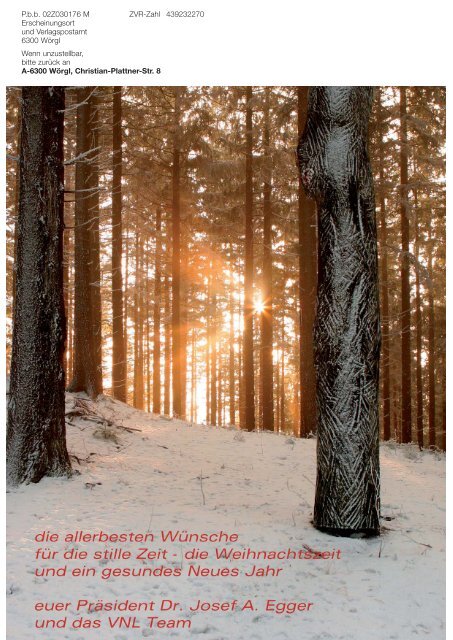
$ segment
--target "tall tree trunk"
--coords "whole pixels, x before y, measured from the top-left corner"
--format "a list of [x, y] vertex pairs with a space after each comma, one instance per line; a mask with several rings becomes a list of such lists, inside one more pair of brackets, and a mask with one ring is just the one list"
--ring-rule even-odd
[[171, 327], [170, 304], [170, 290], [169, 279], [167, 275], [165, 275], [164, 282], [164, 319], [165, 317], [164, 326], [165, 326], [164, 333], [164, 348], [165, 352], [164, 369], [164, 415], [170, 415], [170, 397], [171, 375]]
[[[75, 197], [69, 200], [65, 199], [65, 223], [63, 252], [67, 279], [67, 297], [65, 301], [65, 312], [67, 328], [66, 349], [67, 364], [66, 369], [66, 381], [72, 380], [73, 374], [73, 360], [74, 354], [73, 339], [74, 335], [73, 328], [74, 298], [74, 260]], [[76, 157], [76, 124], [77, 116], [74, 106], [77, 102], [76, 89], [66, 90], [66, 110], [69, 106], [70, 115], [66, 111], [64, 154], [65, 160]], [[75, 194], [75, 166], [65, 172], [65, 192]]]
[[122, 260], [123, 253], [122, 246], [122, 116], [121, 87], [114, 87], [113, 94], [113, 166], [112, 189], [112, 391], [115, 398], [123, 402], [127, 401], [126, 381], [127, 375], [126, 363], [125, 324], [123, 317], [123, 293]]
[[92, 90], [89, 100], [88, 148], [94, 150], [89, 159], [87, 185], [89, 190], [87, 195], [88, 201], [88, 226], [90, 238], [90, 288], [92, 304], [92, 325], [94, 365], [96, 377], [96, 386], [100, 394], [103, 388], [102, 363], [102, 314], [101, 291], [100, 248], [99, 223], [99, 176], [98, 157], [99, 125], [98, 98]]
[[[64, 359], [65, 376], [66, 380], [71, 379], [72, 373], [72, 357], [71, 353], [72, 329], [72, 286], [71, 282], [72, 262], [72, 242], [71, 233], [74, 226], [73, 219], [73, 204], [65, 201], [64, 206], [64, 221], [63, 256], [64, 271], [63, 273], [66, 326], [66, 347]], [[66, 124], [65, 139], [64, 160], [75, 156], [75, 139], [72, 135], [68, 135], [67, 125]], [[65, 175], [65, 191], [70, 192], [74, 192], [75, 188], [68, 175]], [[68, 104], [68, 95], [66, 95], [66, 109]]]
[[416, 422], [417, 436], [417, 440], [420, 450], [423, 449], [424, 443], [423, 426], [424, 418], [423, 387], [422, 368], [422, 331], [423, 331], [420, 286], [420, 276], [418, 260], [419, 260], [419, 217], [417, 191], [414, 189], [415, 229], [415, 239], [416, 277], [416, 297], [415, 301], [416, 309], [416, 396], [417, 418]]
[[[20, 192], [20, 162], [15, 162], [15, 182], [14, 213], [15, 217], [14, 230], [13, 267], [12, 270], [12, 294], [11, 317], [14, 317], [15, 298], [16, 290], [17, 241], [18, 235], [18, 223]], [[20, 156], [21, 142], [21, 125], [22, 119], [21, 108], [21, 102], [19, 99], [17, 109], [16, 130], [17, 150], [17, 155]]]
[[411, 324], [410, 301], [410, 255], [409, 251], [410, 231], [409, 218], [408, 157], [407, 122], [407, 111], [406, 88], [400, 86], [400, 195], [401, 199], [400, 210], [401, 238], [401, 401], [402, 443], [409, 443], [412, 439], [412, 427], [411, 422], [412, 418], [411, 401], [412, 387], [411, 364]]
[[[384, 165], [384, 148], [383, 131], [379, 132], [379, 175], [380, 189], [379, 193], [380, 227], [381, 245], [380, 249], [381, 263], [381, 271], [382, 325], [382, 357], [383, 397], [383, 440], [389, 440], [391, 436], [391, 402], [390, 355], [389, 299], [388, 278], [388, 264], [386, 207], [385, 186], [386, 175]], [[383, 115], [381, 101], [381, 90], [379, 90], [378, 109], [378, 118], [379, 126], [383, 127]]]
[[393, 422], [394, 426], [393, 430], [395, 439], [398, 443], [401, 443], [401, 407], [398, 401], [401, 395], [401, 391], [398, 383], [396, 381], [393, 385]]
[[154, 292], [153, 334], [153, 412], [157, 414], [161, 414], [161, 373], [160, 369], [161, 359], [161, 338], [160, 334], [161, 324], [161, 256], [162, 250], [161, 227], [161, 209], [159, 205], [156, 212], [156, 240], [155, 269]]
[[233, 291], [234, 281], [232, 273], [233, 273], [233, 250], [230, 242], [230, 271], [228, 292], [229, 310], [229, 381], [229, 421], [231, 425], [235, 425], [236, 421], [235, 412], [236, 414], [235, 401], [235, 362], [234, 339], [234, 302]]
[[211, 333], [210, 360], [210, 424], [216, 427], [217, 423], [217, 345], [217, 317], [216, 319], [217, 309], [216, 294], [212, 292], [210, 303]]
[[444, 368], [443, 374], [442, 397], [442, 428], [441, 449], [446, 452], [446, 381], [445, 377], [446, 373]]
[[[64, 301], [66, 324], [66, 347], [64, 355], [63, 363], [65, 374], [65, 379], [68, 379], [70, 375], [69, 370], [69, 364], [70, 354], [68, 346], [69, 340], [69, 320], [71, 312], [70, 307], [70, 303], [71, 295], [69, 282], [70, 266], [69, 262], [70, 242], [70, 236], [66, 228], [67, 224], [65, 219], [64, 223], [65, 227], [63, 237], [63, 279]], [[13, 309], [12, 317], [14, 317], [14, 304]]]
[[91, 140], [90, 131], [90, 97], [91, 88], [79, 88], [77, 92], [77, 156], [75, 185], [76, 197], [75, 205], [74, 266], [75, 293], [74, 298], [74, 351], [73, 378], [69, 387], [72, 392], [83, 391], [94, 399], [103, 391], [99, 384], [99, 377], [96, 365], [95, 343], [93, 329], [93, 315], [92, 276], [91, 261], [92, 257], [89, 208], [90, 198], [90, 144]]
[[270, 122], [269, 87], [266, 86], [264, 118], [264, 149], [265, 159], [263, 197], [263, 273], [262, 282], [263, 308], [261, 316], [261, 364], [262, 368], [261, 383], [261, 393], [262, 429], [267, 430], [274, 430], [273, 377], [273, 333], [272, 262], [273, 258], [272, 249], [272, 208], [271, 204], [272, 182], [272, 164], [270, 146]]
[[244, 321], [243, 344], [243, 374], [244, 378], [245, 428], [249, 431], [255, 430], [255, 409], [254, 376], [253, 329], [254, 302], [253, 297], [254, 261], [253, 241], [254, 237], [253, 214], [253, 121], [252, 100], [253, 96], [252, 87], [246, 87], [246, 120], [245, 143], [246, 164], [245, 177], [245, 264], [244, 287]]
[[[300, 388], [300, 437], [306, 437], [315, 432], [317, 423], [316, 394], [316, 377], [314, 365], [314, 356], [313, 333], [316, 293], [317, 266], [316, 261], [317, 232], [316, 209], [316, 203], [306, 196], [300, 177], [299, 179], [298, 195], [299, 217], [299, 314], [300, 335], [299, 354]], [[298, 135], [302, 136], [307, 116], [308, 94], [308, 87], [298, 87], [297, 91], [298, 99]]]
[[143, 303], [142, 280], [142, 240], [140, 232], [138, 229], [139, 220], [137, 220], [136, 238], [135, 247], [135, 276], [134, 299], [134, 383], [133, 404], [136, 409], [143, 409], [144, 405], [144, 389], [143, 366]]
[[[210, 422], [210, 332], [211, 330], [208, 324], [206, 332], [207, 337], [206, 340], [205, 364], [206, 372], [206, 424], [208, 425]], [[206, 320], [209, 322], [209, 319]]]
[[[67, 347], [68, 357], [66, 375], [66, 379], [71, 379], [73, 372], [73, 328], [72, 324], [73, 312], [73, 294], [72, 277], [68, 284], [69, 288], [68, 297], [67, 324]], [[69, 276], [72, 272], [72, 269], [69, 270]]]
[[130, 253], [129, 222], [128, 218], [124, 217], [125, 257], [124, 287], [123, 300], [124, 334], [123, 332], [124, 342], [124, 349], [125, 359], [124, 363], [125, 385], [125, 395], [126, 399], [125, 402], [128, 402], [129, 392], [129, 335], [128, 330], [129, 308], [129, 275]]
[[174, 87], [174, 116], [172, 182], [172, 392], [172, 400], [173, 416], [182, 418], [181, 385], [181, 337], [180, 284], [180, 255], [181, 251], [180, 244], [181, 235], [180, 226], [180, 87]]
[[146, 404], [148, 413], [151, 412], [152, 397], [151, 384], [151, 349], [150, 328], [151, 324], [150, 313], [150, 290], [151, 286], [150, 279], [148, 276], [149, 271], [150, 253], [150, 242], [148, 242], [148, 246], [145, 247], [145, 285], [144, 292], [145, 298], [144, 303], [144, 307], [146, 326]]
[[281, 415], [280, 406], [281, 408], [280, 385], [280, 358], [277, 362], [276, 367], [275, 385], [276, 391], [276, 418], [274, 428], [275, 433], [279, 433], [281, 429], [281, 421], [280, 419]]
[[285, 317], [284, 314], [282, 318], [281, 335], [281, 360], [280, 364], [281, 368], [280, 379], [280, 388], [279, 392], [280, 398], [280, 429], [282, 432], [286, 432], [286, 424], [285, 401], [285, 347], [284, 349], [285, 341]]
[[210, 378], [212, 331], [212, 313], [211, 300], [212, 278], [212, 260], [209, 260], [209, 271], [207, 276], [206, 289], [206, 346], [205, 357], [206, 379], [206, 424], [209, 425], [211, 418], [211, 395]]
[[219, 344], [217, 364], [218, 372], [217, 395], [217, 425], [222, 427], [223, 423], [223, 411], [224, 407], [223, 398], [223, 377], [222, 356], [221, 345]]
[[318, 430], [316, 495], [314, 510], [314, 523], [317, 528], [346, 536], [354, 533], [377, 534], [379, 530], [379, 360], [380, 340], [376, 230], [372, 176], [367, 150], [367, 131], [373, 93], [372, 87], [313, 87], [310, 93], [306, 127], [298, 148], [302, 181], [307, 193], [317, 201], [319, 221], [319, 260], [317, 310], [315, 328], [315, 361], [317, 381]]
[[183, 238], [183, 243], [181, 249], [181, 264], [184, 265], [181, 276], [180, 293], [180, 374], [181, 396], [181, 415], [185, 418], [187, 411], [187, 352], [188, 330], [188, 306], [189, 302], [188, 297], [187, 274], [188, 254], [185, 238]]
[[238, 357], [239, 361], [238, 366], [239, 392], [239, 425], [240, 429], [245, 430], [246, 428], [245, 410], [244, 385], [243, 362], [243, 334], [240, 339], [240, 346], [242, 346], [239, 351]]
[[12, 484], [38, 482], [45, 476], [56, 476], [70, 473], [70, 462], [66, 446], [65, 415], [65, 378], [63, 364], [65, 339], [66, 335], [63, 284], [64, 173], [63, 163], [64, 87], [37, 86], [22, 88], [22, 134], [20, 146], [20, 186], [16, 259], [16, 297], [14, 309], [13, 338], [6, 446], [8, 481]]
[[436, 357], [435, 346], [435, 322], [434, 307], [433, 278], [432, 261], [433, 253], [432, 224], [430, 220], [428, 243], [428, 269], [430, 280], [431, 281], [428, 290], [428, 392], [429, 400], [428, 417], [429, 447], [436, 447], [436, 398], [435, 387], [436, 383], [435, 370], [435, 361]]
[[190, 417], [191, 423], [197, 422], [197, 370], [196, 366], [197, 348], [196, 332], [195, 327], [192, 326], [191, 345], [191, 396], [190, 413]]

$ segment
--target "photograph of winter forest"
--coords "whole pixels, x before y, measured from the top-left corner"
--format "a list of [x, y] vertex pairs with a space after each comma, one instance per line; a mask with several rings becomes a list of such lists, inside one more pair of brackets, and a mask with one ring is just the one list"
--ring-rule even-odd
[[437, 86], [326, 87], [280, 86], [25, 86], [6, 89], [6, 310], [7, 636], [9, 640], [129, 640], [203, 637], [207, 640], [377, 640], [445, 637], [446, 263], [446, 90]]

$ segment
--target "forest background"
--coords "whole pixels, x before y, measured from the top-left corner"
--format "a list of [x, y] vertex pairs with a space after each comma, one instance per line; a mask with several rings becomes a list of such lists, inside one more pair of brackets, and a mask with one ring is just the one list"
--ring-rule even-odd
[[[312, 330], [316, 292], [316, 209], [302, 192], [294, 151], [305, 121], [308, 87], [249, 87], [83, 87], [66, 89], [64, 278], [67, 325], [66, 378], [70, 389], [87, 391], [91, 397], [107, 393], [138, 408], [217, 426], [231, 424], [250, 430], [267, 429], [307, 436], [316, 430]], [[378, 87], [370, 127], [370, 152], [375, 180], [382, 332], [381, 375], [381, 438], [445, 449], [445, 87]], [[9, 367], [15, 284], [14, 262], [18, 200], [20, 125], [20, 88], [7, 90], [7, 362]]]

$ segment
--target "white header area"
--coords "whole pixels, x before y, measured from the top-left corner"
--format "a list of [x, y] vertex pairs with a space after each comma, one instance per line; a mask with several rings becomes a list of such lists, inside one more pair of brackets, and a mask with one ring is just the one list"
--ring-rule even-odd
[[3, 10], [6, 31], [4, 35], [3, 76], [5, 85], [35, 85], [44, 84], [67, 85], [184, 85], [237, 85], [258, 84], [281, 85], [348, 84], [445, 84], [448, 21], [445, 14], [445, 3], [435, 0], [429, 2], [375, 1], [280, 0], [259, 2], [248, 0], [124, 0], [117, 2], [101, 0], [29, 0], [18, 3], [7, 1]]

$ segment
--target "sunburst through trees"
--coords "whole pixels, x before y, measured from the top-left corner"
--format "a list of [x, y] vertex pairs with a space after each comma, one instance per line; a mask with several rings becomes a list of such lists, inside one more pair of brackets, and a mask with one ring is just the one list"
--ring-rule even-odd
[[[300, 187], [295, 151], [306, 112], [307, 87], [255, 87], [93, 87], [66, 90], [64, 126], [64, 199], [63, 272], [67, 333], [64, 361], [66, 380], [93, 395], [102, 390], [141, 408], [210, 424], [274, 430], [308, 436], [312, 428], [312, 349], [311, 333], [316, 285], [316, 218]], [[380, 436], [417, 441], [420, 446], [445, 447], [445, 90], [441, 87], [380, 87], [375, 93], [369, 135], [376, 194], [382, 330]], [[21, 107], [21, 89], [7, 90], [7, 355], [9, 367], [15, 292]], [[91, 345], [95, 370], [87, 368], [83, 344]], [[410, 409], [413, 429], [407, 433]]]

